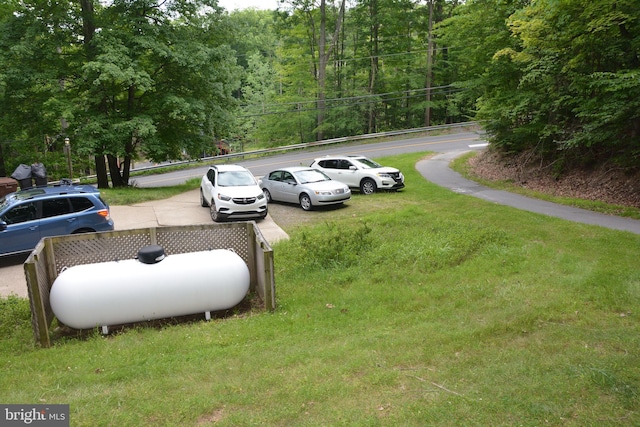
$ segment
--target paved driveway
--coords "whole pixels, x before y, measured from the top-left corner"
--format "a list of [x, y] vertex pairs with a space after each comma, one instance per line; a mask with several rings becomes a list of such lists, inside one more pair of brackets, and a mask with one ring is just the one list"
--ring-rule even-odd
[[[208, 208], [201, 207], [199, 200], [199, 190], [193, 190], [165, 200], [146, 202], [130, 206], [111, 206], [111, 214], [117, 230], [140, 228], [205, 224], [212, 224]], [[26, 298], [28, 294], [23, 268], [23, 264], [28, 255], [10, 257], [0, 258], [0, 296], [7, 296], [12, 294]], [[288, 238], [287, 234], [269, 217], [256, 222], [265, 239], [271, 244], [283, 238]]]
[[510, 206], [520, 209], [577, 222], [640, 234], [640, 220], [620, 217], [598, 213], [583, 209], [557, 204], [504, 191], [491, 189], [464, 178], [458, 173], [448, 167], [452, 160], [469, 150], [462, 150], [439, 154], [429, 159], [418, 162], [415, 167], [427, 180], [456, 192], [466, 194], [496, 203]]

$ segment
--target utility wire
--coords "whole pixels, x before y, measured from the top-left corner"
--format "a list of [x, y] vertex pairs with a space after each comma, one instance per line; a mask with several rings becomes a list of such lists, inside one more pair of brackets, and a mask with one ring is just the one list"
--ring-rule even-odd
[[[451, 88], [456, 86], [450, 85], [444, 85], [428, 88], [411, 89], [400, 91], [389, 92], [383, 93], [362, 95], [349, 97], [333, 98], [325, 99], [326, 103], [341, 101], [359, 100], [360, 99], [375, 98], [400, 94], [419, 93], [425, 93], [429, 90], [433, 91]], [[294, 101], [279, 103], [255, 104], [245, 104], [240, 106], [241, 108], [255, 106], [259, 106], [262, 108], [276, 106], [298, 105], [302, 104], [317, 103], [317, 99], [313, 99], [307, 100]]]
[[[316, 107], [307, 107], [303, 108], [278, 110], [274, 110], [262, 113], [241, 115], [237, 117], [243, 118], [258, 117], [271, 115], [297, 113], [315, 111], [320, 110]], [[366, 99], [379, 96], [380, 95], [370, 95], [372, 96], [345, 98], [356, 101], [341, 104], [331, 105], [325, 105], [325, 110], [330, 110], [370, 104], [372, 103]], [[385, 98], [375, 101], [378, 103], [388, 102], [400, 100], [409, 100], [417, 98], [423, 98], [425, 94], [416, 94], [412, 95], [391, 98]], [[433, 92], [432, 95], [446, 95], [463, 91], [464, 89], [457, 88], [444, 91]], [[308, 101], [301, 103], [272, 104], [270, 105], [277, 106], [292, 105], [297, 106], [310, 103], [309, 102], [317, 103], [317, 99], [316, 101]], [[264, 108], [264, 106], [259, 106], [260, 108]], [[402, 92], [394, 92], [397, 93], [404, 93]]]

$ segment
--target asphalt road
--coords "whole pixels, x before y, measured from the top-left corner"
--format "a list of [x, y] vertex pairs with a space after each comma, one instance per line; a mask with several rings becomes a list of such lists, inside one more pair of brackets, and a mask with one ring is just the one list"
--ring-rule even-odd
[[449, 168], [450, 162], [458, 156], [465, 152], [465, 150], [455, 150], [440, 154], [429, 159], [418, 162], [416, 168], [425, 179], [443, 187], [448, 188], [455, 192], [480, 198], [498, 204], [510, 206], [519, 209], [534, 212], [575, 222], [599, 226], [611, 229], [640, 234], [640, 221], [632, 219], [603, 214], [583, 209], [557, 204], [504, 191], [491, 189], [480, 185], [475, 182], [465, 179], [461, 175]]
[[[503, 191], [493, 190], [465, 179], [448, 167], [449, 162], [459, 155], [472, 150], [482, 150], [487, 146], [478, 132], [461, 132], [454, 134], [406, 138], [393, 141], [367, 144], [352, 144], [320, 147], [312, 151], [296, 151], [284, 154], [244, 161], [233, 161], [248, 168], [255, 176], [261, 176], [278, 167], [300, 165], [308, 166], [315, 158], [331, 154], [357, 154], [375, 158], [385, 156], [406, 153], [432, 151], [440, 154], [431, 159], [418, 164], [417, 168], [427, 180], [457, 192], [466, 194], [493, 202], [572, 221], [640, 234], [640, 221], [632, 219], [601, 214], [586, 210], [552, 203]], [[142, 187], [171, 186], [182, 183], [191, 178], [202, 178], [208, 167], [192, 169], [151, 176], [135, 177], [135, 185]]]
[[[352, 154], [363, 155], [374, 158], [405, 153], [430, 151], [440, 153], [463, 150], [477, 150], [485, 147], [484, 141], [480, 139], [479, 133], [471, 132], [463, 132], [447, 135], [415, 137], [387, 142], [373, 143], [356, 143], [317, 147], [308, 151], [293, 151], [271, 156], [248, 160], [237, 158], [232, 159], [233, 163], [241, 165], [247, 168], [256, 176], [262, 176], [276, 168], [287, 166], [309, 166], [315, 158], [327, 155], [341, 155]], [[180, 184], [191, 178], [202, 178], [208, 167], [204, 167], [172, 172], [156, 175], [135, 177], [131, 179], [131, 184], [140, 187], [148, 187], [171, 186]]]

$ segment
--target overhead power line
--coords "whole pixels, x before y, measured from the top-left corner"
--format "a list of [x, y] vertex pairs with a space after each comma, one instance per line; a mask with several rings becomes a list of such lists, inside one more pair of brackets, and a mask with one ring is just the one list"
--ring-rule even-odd
[[[394, 92], [383, 94], [385, 95], [407, 94], [403, 96], [397, 96], [389, 98], [379, 98], [381, 94], [366, 95], [360, 97], [336, 98], [326, 101], [325, 110], [329, 110], [356, 106], [370, 104], [373, 97], [379, 99], [374, 102], [389, 102], [401, 100], [408, 100], [417, 99], [424, 100], [424, 94], [427, 89], [421, 89], [423, 90]], [[241, 115], [240, 118], [258, 117], [271, 115], [295, 113], [314, 111], [319, 109], [313, 105], [318, 101], [291, 102], [278, 104], [268, 104], [270, 107], [278, 107], [293, 106], [297, 108], [293, 109], [289, 108], [283, 109], [273, 109], [260, 113]], [[463, 89], [449, 85], [436, 88], [431, 88], [433, 95], [446, 95], [463, 91]], [[254, 105], [264, 110], [266, 105]], [[412, 94], [408, 94], [407, 92], [417, 92]], [[434, 89], [441, 89], [435, 92]], [[311, 104], [313, 106], [304, 106]]]
[[[375, 94], [369, 94], [349, 97], [333, 98], [324, 99], [326, 103], [341, 101], [346, 101], [381, 97], [402, 94], [416, 93], [423, 94], [430, 89], [424, 88], [419, 88], [417, 89], [411, 89], [407, 90], [390, 92]], [[312, 104], [317, 102], [317, 99], [312, 99], [279, 103], [253, 104], [249, 104], [241, 105], [241, 108], [253, 106], [260, 106], [260, 108], [266, 108], [274, 106], [282, 106], [306, 104]], [[442, 85], [442, 86], [431, 87], [431, 91], [452, 88], [456, 87], [452, 85]]]

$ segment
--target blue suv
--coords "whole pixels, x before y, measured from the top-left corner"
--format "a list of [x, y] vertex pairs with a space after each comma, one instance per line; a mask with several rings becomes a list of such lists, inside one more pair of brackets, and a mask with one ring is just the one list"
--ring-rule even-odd
[[98, 189], [88, 185], [57, 185], [53, 186], [37, 187], [8, 194], [0, 199], [0, 256], [17, 254], [32, 251], [42, 237], [88, 232], [109, 231], [114, 230], [114, 224], [110, 216], [108, 204], [101, 198]]

